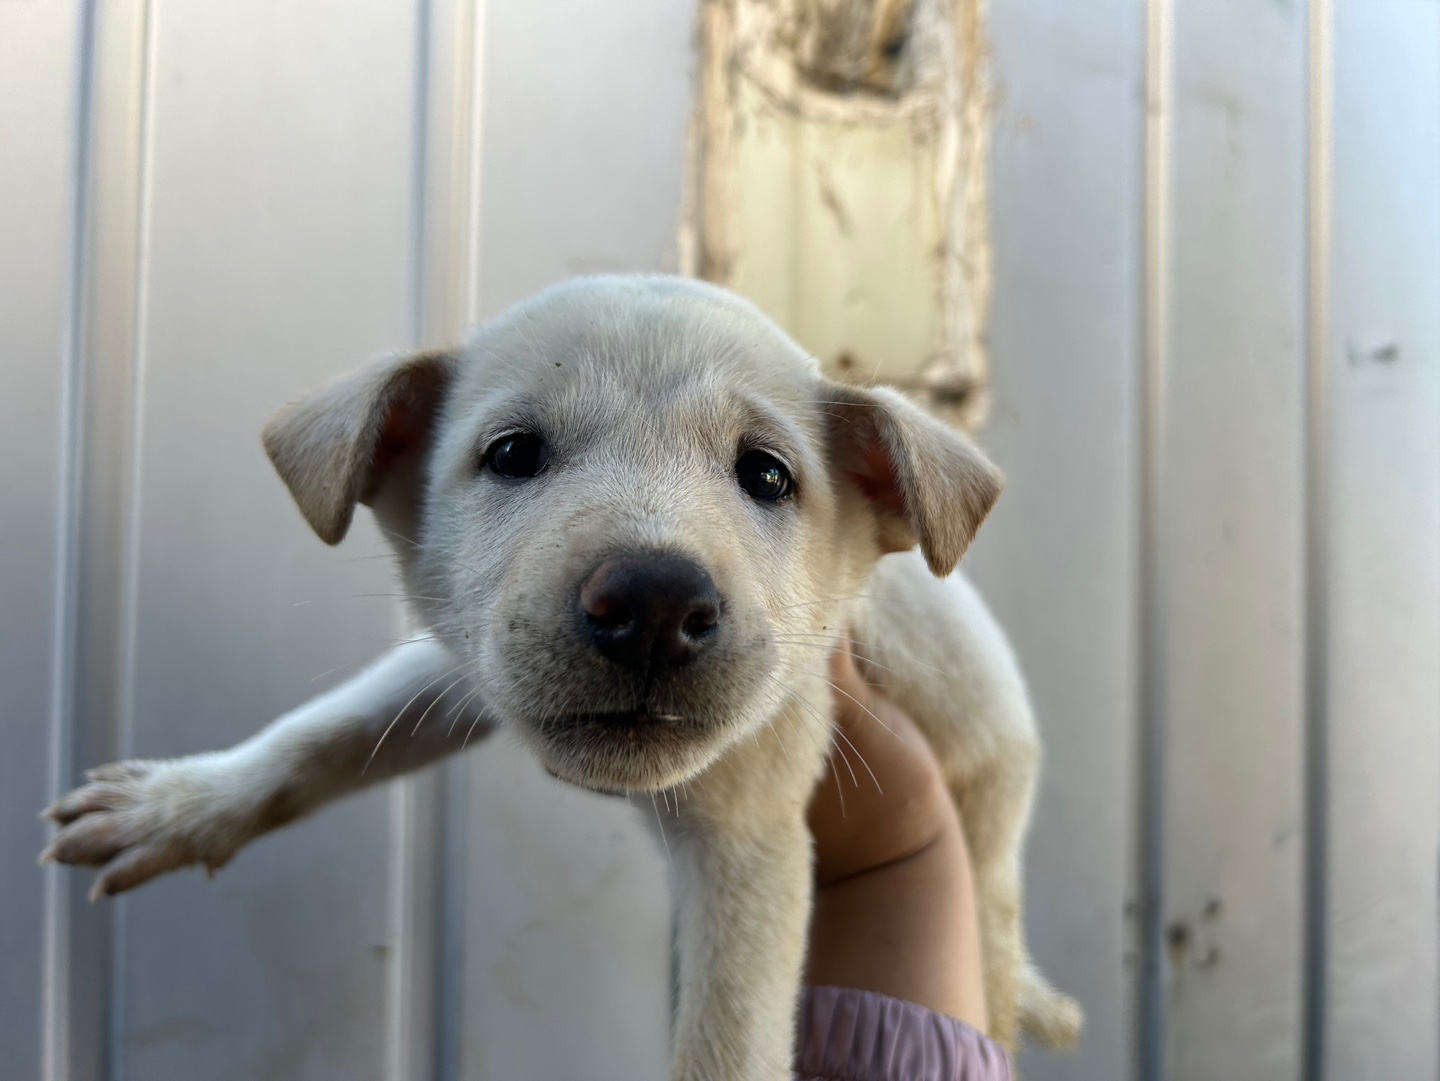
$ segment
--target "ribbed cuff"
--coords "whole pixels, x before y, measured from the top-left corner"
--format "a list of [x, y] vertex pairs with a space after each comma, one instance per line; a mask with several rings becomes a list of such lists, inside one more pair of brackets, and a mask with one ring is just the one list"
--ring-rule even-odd
[[822, 986], [807, 988], [801, 1002], [795, 1067], [797, 1081], [1013, 1081], [1011, 1058], [1002, 1047], [966, 1023], [911, 1003], [867, 991]]

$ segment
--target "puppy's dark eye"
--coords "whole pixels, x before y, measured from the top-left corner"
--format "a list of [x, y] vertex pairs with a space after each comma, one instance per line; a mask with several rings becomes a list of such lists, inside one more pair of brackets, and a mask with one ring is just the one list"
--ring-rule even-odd
[[773, 455], [760, 450], [750, 450], [741, 454], [735, 465], [736, 476], [741, 487], [754, 499], [769, 502], [779, 502], [793, 493], [794, 484], [791, 475], [785, 465]]
[[533, 433], [518, 433], [503, 437], [495, 442], [486, 453], [484, 463], [500, 476], [513, 479], [520, 479], [534, 477], [544, 470], [550, 455], [550, 448], [540, 435]]

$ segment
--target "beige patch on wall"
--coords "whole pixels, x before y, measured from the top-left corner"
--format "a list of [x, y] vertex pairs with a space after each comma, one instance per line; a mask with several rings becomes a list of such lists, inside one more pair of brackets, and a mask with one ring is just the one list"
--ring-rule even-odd
[[986, 183], [989, 99], [981, 0], [701, 0], [698, 89], [689, 138], [687, 188], [678, 239], [679, 271], [723, 284], [753, 299], [817, 356], [830, 374], [854, 383], [884, 382], [908, 390], [924, 405], [962, 427], [977, 428], [985, 414], [985, 321], [992, 286]]

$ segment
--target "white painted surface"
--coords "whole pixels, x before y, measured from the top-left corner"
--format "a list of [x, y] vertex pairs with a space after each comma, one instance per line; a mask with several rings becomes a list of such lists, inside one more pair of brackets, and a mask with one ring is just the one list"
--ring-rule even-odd
[[1166, 940], [1164, 1045], [1168, 1076], [1181, 1080], [1225, 1076], [1280, 1079], [1297, 1077], [1301, 1048], [1303, 792], [1303, 633], [1305, 289], [1305, 16], [1299, 6], [1176, 0], [1173, 18], [1168, 239], [1160, 272], [1167, 277], [1161, 364], [1163, 422], [1158, 461], [1159, 564], [1165, 605], [1160, 632], [1164, 923]]
[[[368, 658], [396, 631], [390, 601], [359, 596], [392, 590], [384, 562], [355, 560], [380, 551], [369, 525], [338, 553], [319, 545], [269, 476], [255, 433], [275, 403], [409, 337], [410, 214], [416, 15], [406, 5], [156, 4], [149, 48], [150, 88], [141, 165], [134, 417], [139, 427], [127, 513], [135, 516], [120, 633], [132, 639], [117, 722], [119, 750], [144, 756], [182, 753], [233, 742], [313, 691], [322, 672]], [[117, 1057], [132, 1077], [378, 1077], [382, 1050], [386, 959], [386, 794], [374, 793], [249, 852], [212, 884], [199, 875], [179, 876], [126, 900], [117, 931], [125, 950], [116, 999]], [[327, 853], [323, 873], [306, 873], [315, 851]]]
[[1335, 4], [1329, 329], [1327, 367], [1331, 381], [1329, 719], [1329, 845], [1325, 907], [1326, 1065], [1330, 1079], [1428, 1078], [1440, 1073], [1437, 988], [1437, 855], [1440, 845], [1440, 433], [1440, 5], [1419, 0], [1391, 0], [1376, 4], [1340, 0]]
[[[30, 869], [53, 737], [63, 780], [112, 753], [175, 754], [234, 741], [397, 633], [388, 578], [369, 526], [333, 553], [308, 534], [263, 460], [254, 432], [273, 405], [379, 349], [452, 336], [459, 324], [575, 271], [664, 267], [676, 217], [692, 58], [690, 4], [436, 0], [432, 3], [0, 3], [0, 457], [6, 758], [0, 764], [0, 1055], [17, 1077], [649, 1078], [663, 1076], [669, 945], [664, 862], [621, 805], [554, 785], [511, 746], [488, 747], [399, 799], [373, 793], [259, 845], [213, 882], [184, 875], [102, 909], [76, 903], [84, 875], [54, 871], [47, 941], [41, 874]], [[993, 181], [997, 275], [991, 351], [995, 406], [987, 440], [1012, 480], [971, 566], [1017, 641], [1047, 737], [1046, 775], [1029, 856], [1029, 930], [1039, 961], [1091, 1014], [1078, 1056], [1023, 1055], [1026, 1077], [1130, 1078], [1144, 1014], [1134, 992], [1137, 941], [1124, 916], [1135, 887], [1141, 677], [1141, 369], [1145, 297], [1165, 299], [1159, 564], [1168, 599], [1154, 644], [1163, 663], [1160, 873], [1165, 915], [1197, 927], [1158, 1004], [1163, 1064], [1174, 1077], [1301, 1077], [1303, 882], [1304, 713], [1305, 575], [1306, 208], [1306, 14], [1292, 5], [1174, 3], [1174, 110], [1152, 120], [1170, 141], [1161, 290], [1144, 288], [1144, 12], [1135, 0], [1089, 5], [991, 0], [991, 33], [1000, 94]], [[1329, 358], [1326, 787], [1323, 1063], [1328, 1079], [1436, 1076], [1436, 852], [1440, 839], [1440, 44], [1434, 0], [1337, 1], [1328, 309]], [[86, 148], [78, 379], [81, 428], [61, 439], [75, 145]], [[80, 622], [52, 639], [64, 529], [85, 542], [62, 585]], [[78, 97], [83, 10], [94, 10], [90, 100]], [[77, 464], [76, 506], [63, 515], [63, 454]], [[44, 1029], [45, 988], [60, 1008]], [[36, 1073], [48, 1030], [51, 1071]]]
[[[0, 717], [6, 752], [0, 756], [0, 959], [0, 1055], [18, 1077], [37, 1077], [41, 1070], [46, 989], [44, 971], [46, 880], [34, 867], [34, 846], [46, 833], [27, 807], [37, 807], [48, 797], [54, 642], [57, 631], [56, 587], [64, 557], [58, 517], [64, 456], [61, 432], [64, 421], [74, 157], [73, 133], [76, 119], [79, 3], [0, 4], [0, 209], [0, 453], [0, 687], [5, 688]], [[52, 888], [62, 885], [58, 873], [47, 884]]]
[[600, 5], [581, 0], [488, 0], [480, 313], [485, 318], [549, 282], [576, 274], [673, 268], [674, 230], [678, 220], [684, 131], [690, 105], [693, 5], [673, 0], [630, 0]]
[[1133, 5], [991, 0], [990, 34], [998, 86], [991, 190], [996, 271], [990, 342], [991, 415], [982, 439], [1007, 474], [1006, 491], [965, 564], [1010, 633], [1029, 678], [1045, 746], [1042, 781], [1027, 858], [1027, 927], [1034, 955], [1057, 986], [1080, 997], [1087, 1014], [1086, 1030], [1076, 1055], [1025, 1051], [1019, 1065], [1025, 1078], [1126, 1078], [1132, 1037], [1128, 996], [1133, 932], [1126, 923], [1134, 798], [1132, 767], [1136, 672], [1137, 386], [1140, 253], [1140, 23]]

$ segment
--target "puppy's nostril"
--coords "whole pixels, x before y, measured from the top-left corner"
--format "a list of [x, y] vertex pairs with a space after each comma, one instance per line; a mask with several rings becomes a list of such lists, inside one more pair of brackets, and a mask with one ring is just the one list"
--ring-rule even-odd
[[583, 585], [580, 596], [582, 609], [589, 623], [594, 627], [605, 630], [617, 630], [634, 622], [635, 613], [621, 592], [612, 588], [611, 576], [595, 575]]
[[598, 628], [608, 630], [617, 630], [630, 626], [634, 621], [632, 613], [622, 606], [618, 606], [602, 614], [590, 614], [589, 618], [592, 624]]
[[714, 630], [718, 622], [719, 614], [717, 608], [711, 605], [707, 605], [689, 614], [682, 625], [682, 632], [691, 639], [697, 639]]
[[622, 601], [611, 597], [600, 597], [592, 604], [583, 604], [586, 616], [591, 625], [604, 630], [617, 630], [634, 622], [634, 614], [631, 608]]

